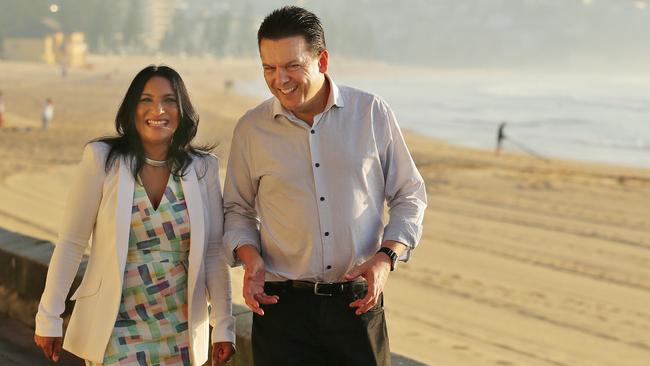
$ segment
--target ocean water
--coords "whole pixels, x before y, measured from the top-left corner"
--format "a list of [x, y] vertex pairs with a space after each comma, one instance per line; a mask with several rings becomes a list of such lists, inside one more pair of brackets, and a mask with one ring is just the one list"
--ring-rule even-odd
[[[545, 157], [573, 159], [636, 167], [650, 168], [650, 78], [633, 75], [600, 74], [582, 75], [542, 73], [470, 72], [432, 72], [403, 75], [349, 75], [333, 76], [337, 83], [356, 87], [376, 93], [389, 103], [395, 112], [401, 127], [434, 137], [454, 144], [494, 150], [498, 126], [506, 121], [503, 150]], [[263, 97], [271, 96], [260, 76], [260, 80], [236, 85], [237, 92]]]

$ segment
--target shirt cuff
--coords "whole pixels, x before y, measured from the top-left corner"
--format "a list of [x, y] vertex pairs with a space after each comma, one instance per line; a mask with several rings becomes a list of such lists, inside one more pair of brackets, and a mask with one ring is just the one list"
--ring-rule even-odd
[[390, 222], [384, 229], [384, 234], [381, 242], [389, 240], [399, 242], [407, 246], [407, 250], [400, 256], [399, 260], [405, 262], [409, 260], [411, 251], [417, 246], [422, 234], [422, 225], [402, 221], [400, 222]]

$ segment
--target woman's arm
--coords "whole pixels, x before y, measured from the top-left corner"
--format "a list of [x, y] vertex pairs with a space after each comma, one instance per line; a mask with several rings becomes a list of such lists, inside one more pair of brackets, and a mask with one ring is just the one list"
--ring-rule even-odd
[[36, 335], [50, 337], [62, 337], [62, 320], [61, 315], [65, 309], [65, 300], [71, 285], [76, 275], [95, 223], [102, 196], [103, 183], [106, 174], [104, 168], [107, 145], [100, 143], [93, 143], [86, 146], [75, 176], [70, 187], [65, 210], [59, 235], [49, 266], [45, 287], [36, 317]]
[[208, 170], [206, 175], [209, 200], [206, 204], [210, 205], [209, 210], [212, 216], [208, 218], [209, 225], [205, 263], [207, 285], [211, 307], [210, 316], [210, 322], [213, 327], [212, 336], [212, 343], [221, 342], [235, 342], [235, 320], [232, 314], [232, 300], [230, 275], [228, 261], [222, 238], [223, 230], [223, 223], [221, 189], [219, 179], [219, 168], [217, 159], [211, 156], [206, 158], [208, 162]]

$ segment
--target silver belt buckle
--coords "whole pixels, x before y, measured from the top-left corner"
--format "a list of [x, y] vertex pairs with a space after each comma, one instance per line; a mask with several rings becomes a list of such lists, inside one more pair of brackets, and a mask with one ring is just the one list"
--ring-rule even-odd
[[333, 296], [333, 294], [323, 293], [319, 292], [318, 287], [320, 285], [332, 285], [335, 283], [323, 283], [317, 282], [315, 283], [314, 284], [314, 294], [320, 296]]

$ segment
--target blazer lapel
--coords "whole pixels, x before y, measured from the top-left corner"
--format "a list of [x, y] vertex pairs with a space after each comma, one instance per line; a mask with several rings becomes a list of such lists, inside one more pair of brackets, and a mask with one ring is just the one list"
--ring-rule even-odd
[[122, 289], [123, 275], [125, 269], [126, 257], [128, 250], [128, 245], [130, 230], [131, 216], [135, 181], [127, 162], [123, 159], [119, 159], [117, 163], [119, 164], [118, 179], [116, 213], [116, 241], [115, 245], [119, 271], [120, 285]]
[[195, 168], [194, 161], [188, 168], [187, 174], [181, 181], [188, 211], [191, 227], [188, 278], [188, 286], [190, 299], [195, 287], [203, 257], [205, 244], [205, 228], [203, 206], [201, 194]]

